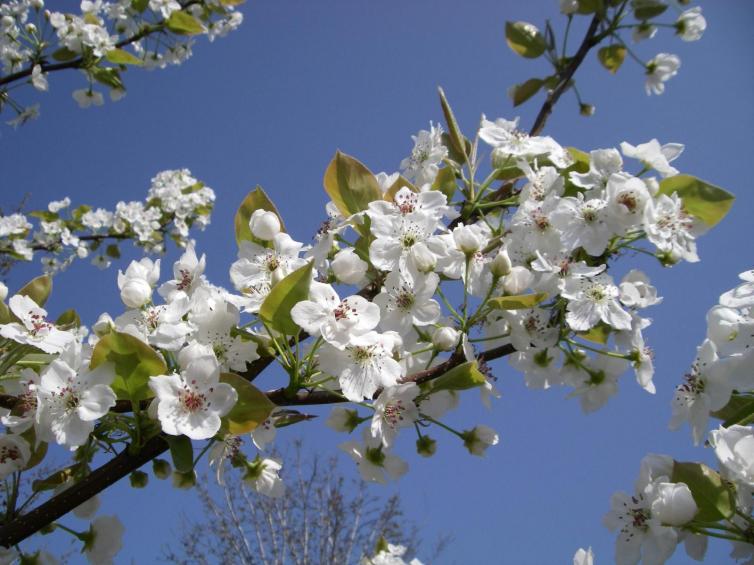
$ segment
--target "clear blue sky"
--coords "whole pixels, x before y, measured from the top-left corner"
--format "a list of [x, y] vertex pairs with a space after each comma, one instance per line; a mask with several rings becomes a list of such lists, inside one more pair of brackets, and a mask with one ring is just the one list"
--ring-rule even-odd
[[[1, 206], [8, 209], [28, 193], [31, 210], [63, 196], [97, 206], [113, 207], [117, 200], [142, 199], [152, 175], [163, 169], [188, 167], [217, 192], [218, 202], [211, 227], [197, 238], [199, 250], [208, 254], [208, 274], [215, 283], [228, 284], [227, 270], [235, 255], [231, 218], [247, 190], [260, 183], [278, 205], [294, 238], [307, 242], [324, 217], [321, 177], [336, 148], [358, 157], [374, 171], [393, 171], [411, 148], [410, 134], [441, 118], [435, 87], [443, 85], [463, 127], [470, 132], [482, 112], [494, 117], [522, 115], [522, 124], [530, 124], [542, 98], [538, 97], [515, 111], [504, 93], [511, 84], [548, 72], [543, 62], [519, 59], [504, 45], [504, 20], [527, 20], [539, 24], [548, 16], [562, 29], [556, 1], [448, 0], [383, 1], [365, 0], [271, 1], [249, 2], [243, 8], [246, 19], [240, 30], [210, 45], [200, 40], [193, 59], [181, 67], [152, 73], [128, 71], [126, 99], [99, 109], [79, 110], [69, 93], [81, 85], [78, 75], [51, 76], [51, 93], [42, 96], [41, 119], [18, 130], [0, 129]], [[612, 77], [591, 58], [577, 75], [582, 96], [598, 107], [594, 118], [580, 118], [572, 93], [564, 96], [545, 130], [563, 144], [592, 149], [657, 139], [687, 144], [678, 168], [727, 188], [739, 197], [730, 217], [698, 243], [702, 262], [666, 270], [639, 257], [634, 265], [645, 268], [666, 300], [650, 311], [655, 323], [646, 335], [655, 351], [657, 395], [646, 395], [629, 375], [623, 378], [619, 395], [598, 413], [586, 417], [563, 390], [529, 391], [504, 360], [493, 365], [503, 397], [490, 413], [482, 409], [473, 391], [449, 421], [461, 427], [483, 422], [498, 429], [502, 442], [483, 459], [473, 458], [451, 437], [434, 433], [440, 442], [437, 456], [429, 461], [415, 456], [409, 433], [397, 450], [409, 459], [410, 473], [398, 483], [404, 504], [429, 541], [439, 533], [453, 533], [454, 542], [441, 563], [520, 564], [568, 563], [577, 547], [593, 545], [599, 563], [612, 562], [614, 538], [600, 523], [613, 491], [631, 489], [643, 454], [662, 451], [681, 459], [710, 459], [710, 451], [692, 447], [688, 430], [669, 433], [670, 398], [705, 334], [704, 312], [753, 264], [751, 175], [754, 5], [745, 0], [702, 2], [710, 26], [701, 42], [688, 44], [667, 35], [636, 47], [647, 59], [659, 51], [679, 53], [684, 63], [663, 97], [646, 97], [641, 70], [630, 61]], [[150, 562], [177, 528], [176, 515], [198, 511], [192, 496], [153, 480], [147, 490], [133, 492], [124, 481], [106, 494], [101, 513], [119, 513], [126, 525], [126, 547], [116, 562]], [[57, 278], [50, 309], [55, 312], [74, 306], [90, 324], [100, 311], [120, 309], [114, 269], [103, 272], [81, 262]], [[280, 443], [301, 435], [309, 447], [331, 454], [342, 440], [317, 421], [280, 432]], [[38, 272], [38, 264], [14, 270], [8, 282], [12, 289]], [[727, 562], [728, 544], [711, 542], [708, 562]], [[681, 549], [672, 563], [688, 562]], [[344, 469], [355, 471], [343, 455]]]

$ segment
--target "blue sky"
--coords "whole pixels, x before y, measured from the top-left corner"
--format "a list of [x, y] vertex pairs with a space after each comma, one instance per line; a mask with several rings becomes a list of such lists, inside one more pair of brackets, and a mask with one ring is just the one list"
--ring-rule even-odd
[[[83, 82], [77, 74], [51, 76], [51, 93], [41, 96], [41, 119], [18, 130], [0, 129], [1, 207], [10, 208], [29, 192], [29, 210], [68, 195], [76, 202], [112, 208], [118, 200], [142, 199], [155, 172], [186, 166], [218, 193], [212, 225], [196, 237], [199, 250], [208, 253], [208, 276], [217, 284], [229, 284], [226, 271], [236, 255], [231, 220], [245, 193], [259, 183], [277, 204], [293, 237], [307, 243], [324, 216], [323, 173], [336, 148], [359, 158], [374, 171], [393, 171], [411, 148], [411, 134], [442, 118], [435, 89], [442, 84], [465, 131], [472, 131], [481, 113], [532, 122], [542, 95], [515, 110], [504, 93], [510, 85], [548, 72], [544, 62], [519, 59], [506, 47], [503, 31], [505, 20], [527, 20], [539, 25], [550, 16], [557, 30], [563, 30], [556, 1], [412, 1], [251, 1], [242, 8], [247, 19], [238, 31], [210, 45], [201, 40], [187, 65], [158, 72], [127, 72], [128, 95], [122, 102], [80, 111], [69, 94]], [[729, 217], [698, 243], [702, 262], [665, 269], [641, 256], [625, 262], [646, 270], [666, 300], [649, 312], [655, 323], [646, 334], [655, 351], [657, 395], [649, 396], [625, 375], [619, 395], [597, 414], [585, 416], [563, 390], [530, 391], [504, 360], [493, 365], [503, 397], [489, 413], [482, 408], [474, 391], [448, 422], [464, 428], [481, 422], [497, 428], [502, 441], [482, 459], [471, 457], [452, 437], [435, 432], [439, 453], [429, 461], [416, 456], [408, 433], [397, 451], [408, 458], [411, 471], [397, 485], [409, 513], [430, 540], [440, 533], [452, 533], [454, 541], [441, 563], [568, 563], [577, 547], [593, 545], [599, 563], [612, 562], [614, 537], [600, 524], [613, 490], [631, 490], [641, 457], [648, 452], [668, 453], [681, 460], [710, 459], [710, 451], [692, 447], [689, 431], [667, 432], [672, 391], [690, 364], [705, 331], [704, 315], [720, 293], [736, 284], [736, 274], [752, 266], [752, 214], [754, 203], [749, 178], [752, 143], [754, 74], [752, 66], [754, 6], [746, 0], [701, 3], [710, 26], [701, 42], [686, 44], [666, 33], [635, 50], [647, 59], [662, 51], [680, 54], [683, 64], [662, 98], [644, 95], [642, 69], [628, 60], [616, 76], [609, 75], [591, 55], [576, 77], [583, 98], [598, 107], [594, 118], [580, 118], [573, 94], [564, 95], [545, 131], [560, 142], [586, 150], [657, 139], [687, 144], [677, 168], [733, 191], [739, 197]], [[153, 480], [147, 490], [132, 491], [125, 482], [106, 492], [101, 513], [119, 513], [126, 527], [126, 545], [117, 562], [150, 562], [177, 528], [176, 515], [199, 510], [192, 496]], [[115, 268], [102, 272], [82, 262], [56, 278], [50, 311], [75, 307], [90, 324], [101, 311], [119, 312]], [[321, 420], [280, 431], [280, 443], [302, 436], [309, 448], [330, 454], [344, 438], [328, 431]], [[18, 267], [7, 281], [12, 289], [38, 273], [39, 265]], [[708, 557], [710, 563], [727, 561], [727, 542], [712, 543]], [[688, 562], [681, 549], [672, 563]], [[173, 250], [164, 260], [166, 266], [177, 256]], [[344, 455], [343, 468], [354, 473]]]

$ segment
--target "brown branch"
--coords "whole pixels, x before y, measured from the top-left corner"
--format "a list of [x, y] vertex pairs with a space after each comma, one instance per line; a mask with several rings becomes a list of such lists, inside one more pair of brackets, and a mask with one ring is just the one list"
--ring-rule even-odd
[[536, 136], [541, 132], [555, 105], [562, 94], [570, 88], [571, 79], [591, 48], [595, 46], [602, 39], [597, 34], [597, 30], [602, 19], [597, 13], [593, 18], [579, 48], [567, 67], [558, 75], [559, 83], [548, 95], [539, 112], [529, 133], [530, 136]]

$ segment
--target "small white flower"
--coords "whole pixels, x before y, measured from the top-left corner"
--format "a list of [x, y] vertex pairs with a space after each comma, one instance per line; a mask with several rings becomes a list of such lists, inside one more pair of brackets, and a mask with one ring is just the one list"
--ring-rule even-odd
[[616, 329], [623, 330], [631, 330], [631, 316], [620, 306], [618, 299], [620, 292], [609, 275], [603, 273], [593, 277], [568, 280], [562, 293], [563, 297], [569, 300], [566, 319], [570, 327], [576, 331], [587, 331], [602, 321]]
[[72, 333], [57, 329], [53, 323], [47, 321], [47, 312], [36, 304], [29, 296], [15, 295], [9, 299], [9, 306], [12, 313], [19, 319], [21, 323], [12, 323], [0, 325], [0, 336], [17, 342], [21, 344], [33, 346], [47, 353], [54, 354], [59, 353], [76, 339]]
[[647, 63], [646, 72], [645, 89], [648, 95], [655, 94], [659, 95], [663, 93], [665, 89], [665, 82], [676, 75], [681, 63], [680, 58], [676, 55], [665, 53], [660, 53]]
[[725, 476], [735, 481], [754, 488], [754, 431], [751, 426], [734, 425], [727, 428], [721, 427], [710, 432], [710, 443], [713, 447], [717, 458], [724, 472]]
[[591, 546], [586, 550], [582, 549], [584, 548], [579, 548], [574, 555], [573, 560], [573, 565], [594, 565], [594, 556]]
[[488, 447], [496, 445], [499, 441], [499, 436], [493, 429], [483, 425], [477, 425], [472, 429], [462, 433], [465, 446], [472, 455], [483, 456]]
[[371, 433], [374, 438], [379, 439], [384, 447], [389, 448], [394, 441], [398, 433], [398, 429], [403, 427], [412, 426], [419, 417], [419, 412], [414, 400], [421, 390], [415, 383], [407, 383], [396, 386], [384, 388], [373, 405], [375, 409], [371, 425]]
[[21, 436], [17, 435], [2, 434], [0, 437], [0, 479], [4, 478], [14, 472], [22, 470], [25, 467], [31, 456], [30, 448], [27, 442]]
[[139, 308], [151, 300], [153, 287], [159, 279], [160, 269], [160, 260], [153, 261], [146, 257], [138, 261], [132, 261], [127, 269], [125, 273], [119, 270], [118, 277], [118, 286], [120, 290], [121, 299], [126, 306], [130, 308]]
[[388, 479], [396, 480], [407, 472], [409, 466], [402, 459], [385, 451], [379, 443], [375, 448], [369, 444], [374, 441], [368, 429], [364, 427], [365, 444], [355, 441], [349, 441], [339, 445], [339, 448], [349, 455], [356, 464], [363, 480], [385, 484]]
[[73, 91], [73, 98], [78, 104], [80, 108], [85, 109], [93, 105], [98, 106], [102, 106], [104, 103], [104, 98], [102, 93], [88, 89], [81, 89]]
[[676, 22], [676, 27], [677, 33], [683, 41], [696, 41], [701, 38], [707, 26], [706, 20], [702, 14], [702, 9], [699, 7], [694, 7], [684, 11], [678, 18]]
[[260, 494], [273, 498], [278, 498], [284, 495], [285, 491], [285, 485], [278, 474], [283, 465], [279, 460], [272, 458], [260, 458], [258, 455], [255, 460], [247, 464], [246, 472], [243, 478], [244, 482]]
[[122, 537], [125, 529], [119, 519], [115, 516], [100, 516], [92, 522], [89, 532], [86, 534], [87, 538], [84, 548], [84, 554], [92, 565], [101, 565], [112, 564], [113, 559], [122, 547]]

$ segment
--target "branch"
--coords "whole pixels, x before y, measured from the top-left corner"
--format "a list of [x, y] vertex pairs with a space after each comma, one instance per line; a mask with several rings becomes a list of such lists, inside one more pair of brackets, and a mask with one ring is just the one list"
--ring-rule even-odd
[[562, 94], [570, 88], [570, 82], [576, 71], [583, 61], [590, 49], [596, 45], [602, 39], [597, 37], [597, 30], [602, 18], [597, 14], [595, 14], [585, 35], [579, 48], [564, 71], [559, 74], [559, 84], [548, 95], [539, 112], [529, 133], [530, 136], [536, 136], [542, 131], [555, 105]]

